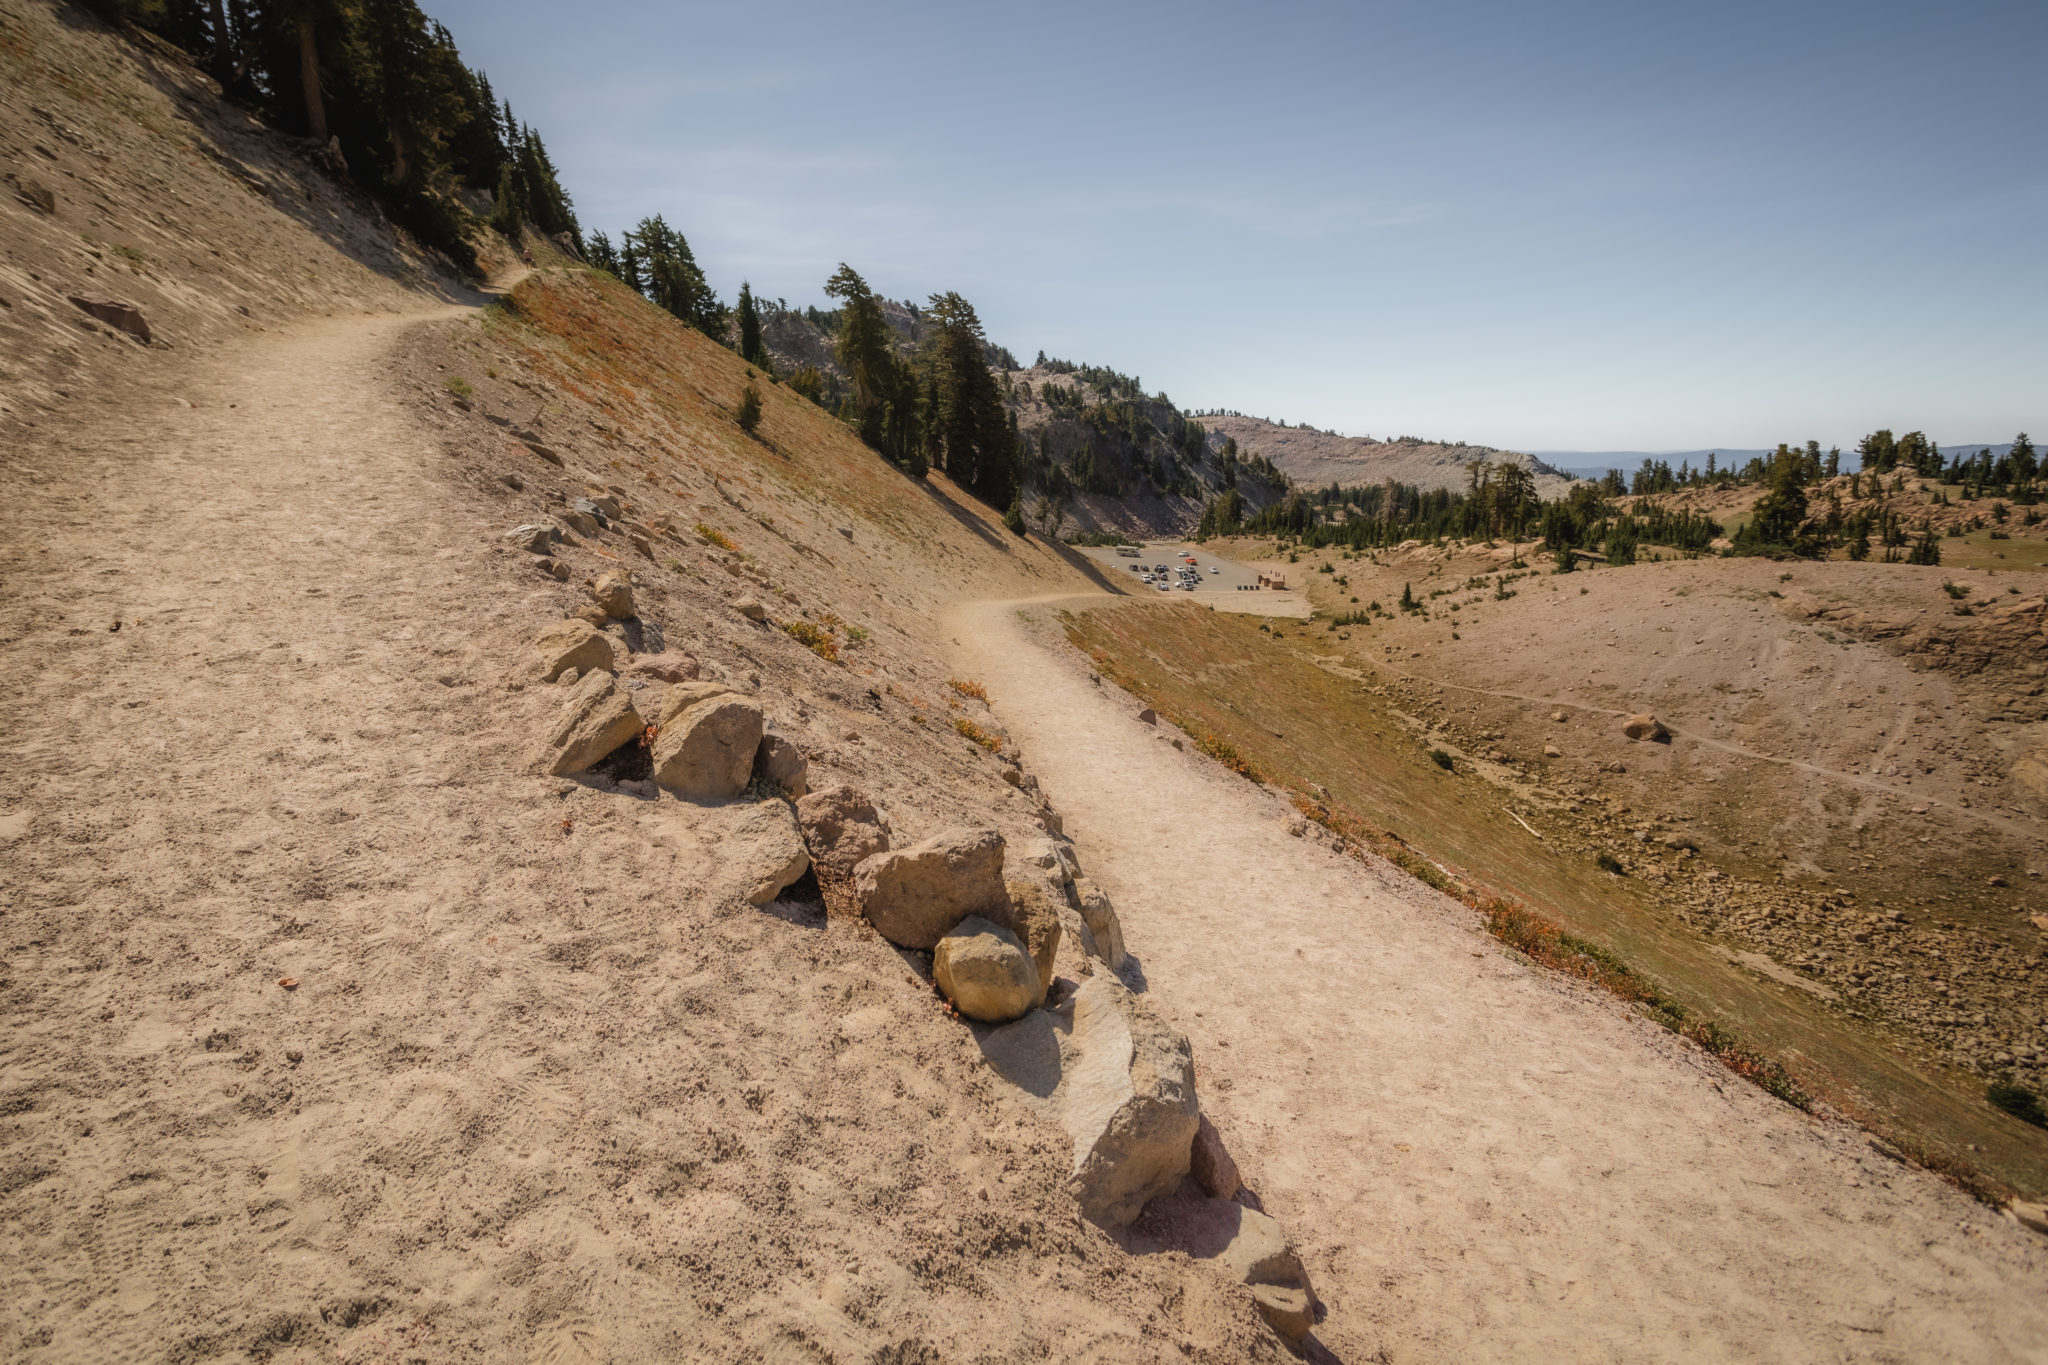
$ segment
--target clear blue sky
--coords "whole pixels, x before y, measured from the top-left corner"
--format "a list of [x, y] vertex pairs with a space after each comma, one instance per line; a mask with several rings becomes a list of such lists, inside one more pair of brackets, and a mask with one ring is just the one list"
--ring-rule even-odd
[[1529, 449], [1668, 449], [1814, 439], [1847, 446], [1869, 428], [1922, 429], [1947, 444], [2048, 431], [2048, 3], [1950, 3], [1038, 5], [672, 4], [641, 0], [424, 0], [550, 148], [586, 227], [613, 230], [656, 210], [686, 234], [715, 288], [812, 303], [841, 259], [892, 298], [956, 288], [977, 306], [990, 335], [1029, 361], [1035, 351], [1117, 367], [1191, 408], [1223, 407], [1372, 436], [1411, 433]]

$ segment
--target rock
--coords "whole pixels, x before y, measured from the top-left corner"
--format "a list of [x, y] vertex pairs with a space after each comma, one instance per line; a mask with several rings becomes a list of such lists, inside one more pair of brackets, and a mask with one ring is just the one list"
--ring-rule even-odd
[[56, 211], [56, 198], [54, 192], [40, 182], [26, 178], [16, 179], [10, 175], [17, 196], [21, 201], [46, 215], [54, 215]]
[[534, 562], [536, 567], [557, 581], [566, 581], [570, 575], [570, 568], [565, 562], [550, 558], [544, 558]]
[[1048, 838], [1036, 838], [1023, 841], [1009, 850], [1009, 858], [1016, 863], [1033, 867], [1045, 872], [1056, 887], [1070, 884], [1079, 872], [1078, 861], [1070, 846], [1060, 840]]
[[608, 673], [614, 670], [615, 651], [612, 640], [585, 621], [565, 620], [551, 625], [543, 630], [534, 643], [534, 648], [539, 655], [542, 681], [553, 681], [566, 670], [573, 669], [585, 674], [600, 670]]
[[642, 656], [633, 660], [625, 666], [624, 672], [629, 675], [672, 684], [693, 681], [699, 677], [700, 666], [697, 660], [684, 653], [669, 651], [658, 654]]
[[834, 529], [844, 537], [850, 540], [853, 539], [854, 533], [852, 526], [839, 526]]
[[629, 533], [627, 539], [634, 549], [650, 560], [656, 559], [651, 543], [645, 536], [635, 533]]
[[1232, 1282], [1247, 1286], [1268, 1325], [1297, 1348], [1324, 1314], [1304, 1266], [1278, 1222], [1266, 1214], [1233, 1201], [1203, 1195], [1192, 1180], [1147, 1208], [1145, 1221], [1128, 1236], [1133, 1249], [1141, 1254], [1177, 1249]]
[[784, 801], [771, 799], [755, 803], [741, 822], [719, 845], [720, 855], [746, 884], [745, 899], [757, 906], [767, 905], [802, 877], [811, 864], [793, 809]]
[[699, 703], [717, 697], [733, 695], [732, 689], [721, 683], [697, 680], [689, 680], [669, 686], [655, 711], [656, 723], [665, 727], [680, 714]]
[[845, 786], [835, 786], [805, 795], [795, 805], [828, 913], [847, 917], [858, 913], [858, 903], [853, 890], [853, 871], [863, 860], [890, 849], [890, 826], [863, 793]]
[[1567, 715], [1563, 710], [1555, 710], [1550, 714], [1550, 719], [1555, 723], [1564, 723], [1568, 720]]
[[728, 693], [696, 702], [661, 724], [652, 750], [653, 776], [659, 785], [689, 800], [712, 800], [739, 795], [748, 783], [764, 729], [764, 716], [755, 703]]
[[909, 848], [878, 853], [858, 864], [854, 871], [854, 894], [861, 912], [885, 938], [901, 947], [930, 950], [939, 938], [970, 914], [1003, 914], [1008, 908], [1002, 873], [1005, 840], [997, 829], [950, 829]]
[[1240, 1172], [1235, 1162], [1223, 1145], [1220, 1135], [1206, 1114], [1201, 1114], [1192, 1144], [1190, 1173], [1204, 1193], [1215, 1199], [1229, 1200], [1235, 1196], [1242, 1184]]
[[576, 685], [547, 742], [545, 770], [554, 776], [567, 776], [584, 771], [639, 735], [645, 727], [630, 698], [615, 688], [612, 674], [597, 670], [584, 676]]
[[[601, 526], [606, 525], [613, 518], [606, 513], [600, 503], [586, 497], [574, 499], [570, 505], [572, 513], [590, 518]], [[616, 507], [615, 503], [611, 506]]]
[[1665, 726], [1649, 713], [1641, 713], [1627, 716], [1621, 727], [1625, 736], [1634, 741], [1669, 742], [1669, 733]]
[[2037, 1233], [2048, 1235], [2048, 1204], [2014, 1199], [2008, 1203], [2006, 1211], [2019, 1224]]
[[561, 519], [575, 533], [588, 537], [596, 537], [602, 528], [596, 518], [586, 513], [573, 510], [561, 514]]
[[1044, 878], [1034, 873], [1005, 877], [1004, 888], [1007, 894], [1007, 905], [1000, 911], [991, 909], [983, 917], [1015, 935], [1024, 944], [1037, 973], [1038, 989], [1031, 1003], [1035, 1005], [1042, 1000], [1054, 981], [1056, 956], [1063, 932], [1059, 910], [1064, 900]]
[[1153, 708], [1143, 707], [1137, 713], [1137, 719], [1143, 724], [1157, 724], [1157, 713]]
[[804, 754], [795, 743], [780, 735], [764, 734], [758, 746], [753, 771], [759, 779], [783, 791], [793, 800], [803, 797], [808, 793], [807, 777], [808, 763]]
[[1624, 774], [1628, 771], [1625, 764], [1618, 761], [1612, 761], [1605, 765], [1603, 770], [1609, 773], [1618, 774]]
[[732, 604], [734, 610], [747, 619], [757, 622], [766, 621], [767, 609], [763, 604], [750, 597], [739, 599]]
[[1111, 1229], [1129, 1223], [1150, 1199], [1173, 1190], [1188, 1171], [1197, 1119], [1191, 1051], [1187, 1042], [1113, 977], [1100, 973], [1087, 979], [1069, 1000], [1055, 1009], [1037, 1010], [979, 1040], [985, 1058], [998, 1073], [1021, 1089], [1023, 1101], [1063, 1127], [1074, 1143], [1071, 1188], [1086, 1218]]
[[1545, 757], [1554, 759], [1563, 757], [1563, 751], [1554, 745], [1546, 745], [1543, 751]]
[[595, 496], [577, 500], [575, 504], [579, 509], [588, 511], [608, 522], [619, 521], [622, 515], [622, 506], [616, 498], [608, 496]]
[[978, 916], [969, 916], [940, 938], [934, 949], [934, 978], [942, 991], [964, 1017], [987, 1023], [1007, 1023], [1022, 1016], [1044, 997], [1040, 976], [1023, 944], [1012, 931]]
[[637, 616], [630, 576], [622, 570], [608, 570], [597, 577], [591, 589], [594, 602], [609, 618], [624, 620]]
[[69, 296], [69, 301], [83, 311], [108, 325], [133, 336], [147, 345], [152, 339], [151, 330], [138, 309], [127, 303], [95, 296], [76, 296]]
[[548, 553], [552, 548], [554, 536], [553, 528], [545, 525], [523, 524], [505, 533], [504, 539], [523, 549], [536, 553]]
[[1102, 958], [1112, 970], [1120, 970], [1125, 963], [1127, 955], [1119, 919], [1109, 899], [1089, 878], [1076, 878], [1072, 885], [1072, 893], [1081, 916]]

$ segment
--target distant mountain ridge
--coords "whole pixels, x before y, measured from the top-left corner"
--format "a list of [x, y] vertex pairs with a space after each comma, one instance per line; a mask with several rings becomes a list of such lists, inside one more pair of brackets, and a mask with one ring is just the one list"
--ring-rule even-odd
[[1428, 489], [1465, 489], [1470, 465], [1476, 461], [1511, 461], [1529, 466], [1535, 477], [1535, 490], [1539, 497], [1555, 498], [1569, 489], [1574, 476], [1536, 455], [1484, 446], [1403, 437], [1385, 441], [1355, 437], [1236, 415], [1208, 415], [1197, 418], [1215, 435], [1232, 439], [1244, 453], [1265, 456], [1299, 485], [1313, 487], [1334, 482], [1347, 486], [1378, 484], [1390, 479]]
[[[1681, 462], [1700, 468], [1711, 453], [1719, 467], [1741, 466], [1753, 458], [1767, 458], [1774, 453], [1772, 449], [1721, 447], [1684, 450], [1561, 451], [1551, 450], [1532, 452], [1537, 458], [1563, 471], [1583, 478], [1598, 479], [1612, 468], [1630, 474], [1645, 460], [1669, 462], [1675, 469]], [[2013, 442], [1956, 442], [1940, 441], [1938, 446], [1947, 454], [1988, 452], [1996, 459], [2010, 452]], [[1855, 468], [1853, 445], [1841, 445], [1845, 459], [1844, 469]]]

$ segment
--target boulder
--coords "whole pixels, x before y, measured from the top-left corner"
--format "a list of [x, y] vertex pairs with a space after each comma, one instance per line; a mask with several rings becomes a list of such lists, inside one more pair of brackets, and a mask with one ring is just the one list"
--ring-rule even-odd
[[596, 517], [574, 509], [561, 514], [561, 520], [575, 533], [588, 537], [596, 537], [602, 528]]
[[1019, 843], [1011, 851], [1012, 861], [1044, 871], [1055, 885], [1064, 886], [1072, 882], [1079, 872], [1078, 860], [1069, 845], [1062, 841], [1050, 838], [1032, 838]]
[[535, 553], [546, 554], [552, 550], [554, 532], [551, 526], [532, 524], [522, 524], [505, 533], [504, 539], [520, 548]]
[[907, 849], [878, 853], [864, 860], [854, 870], [854, 897], [862, 913], [889, 942], [908, 949], [930, 950], [942, 936], [970, 914], [1005, 914], [1009, 904], [1002, 878], [1004, 839], [997, 829], [962, 829], [947, 830]]
[[1137, 719], [1143, 724], [1157, 724], [1157, 713], [1153, 708], [1143, 707], [1137, 713]]
[[1627, 717], [1623, 722], [1622, 731], [1627, 738], [1633, 741], [1668, 742], [1669, 733], [1665, 726], [1650, 713], [1639, 713]]
[[[614, 518], [606, 512], [603, 505], [598, 501], [585, 497], [574, 499], [570, 505], [572, 514], [585, 516], [597, 522], [601, 526], [606, 525]], [[616, 509], [616, 503], [611, 505]]]
[[656, 723], [666, 726], [678, 715], [701, 702], [717, 697], [734, 695], [731, 688], [719, 683], [700, 680], [689, 680], [671, 685], [666, 691], [656, 712]]
[[1303, 1264], [1276, 1219], [1231, 1200], [1203, 1195], [1192, 1181], [1147, 1208], [1144, 1223], [1128, 1237], [1132, 1249], [1142, 1254], [1176, 1249], [1230, 1281], [1248, 1287], [1265, 1322], [1297, 1348], [1324, 1314]]
[[793, 800], [803, 797], [808, 791], [807, 779], [808, 763], [803, 751], [793, 742], [778, 734], [764, 734], [757, 749], [753, 772], [757, 778], [783, 791]]
[[2014, 1221], [2034, 1232], [2048, 1235], [2048, 1204], [2014, 1199], [2008, 1202], [2006, 1211]]
[[624, 620], [637, 616], [630, 576], [620, 570], [608, 570], [597, 577], [592, 587], [592, 596], [596, 605], [610, 618]]
[[56, 196], [50, 188], [38, 181], [28, 178], [17, 179], [11, 175], [7, 179], [14, 185], [16, 196], [24, 203], [47, 215], [54, 215], [56, 211]]
[[837, 786], [804, 795], [795, 805], [828, 914], [847, 916], [859, 913], [852, 880], [855, 867], [865, 859], [890, 849], [890, 826], [865, 795], [850, 787]]
[[1191, 1049], [1186, 1041], [1110, 975], [1091, 975], [1059, 1008], [1036, 1010], [978, 1040], [991, 1068], [1022, 1090], [1024, 1102], [1062, 1126], [1073, 1142], [1071, 1189], [1085, 1217], [1107, 1228], [1127, 1225], [1151, 1198], [1173, 1191], [1189, 1170], [1197, 1116]]
[[695, 658], [679, 652], [669, 651], [640, 657], [627, 664], [624, 671], [628, 675], [646, 678], [663, 683], [675, 684], [696, 680], [701, 667]]
[[544, 629], [533, 644], [539, 656], [543, 681], [553, 681], [566, 670], [573, 669], [585, 674], [595, 671], [613, 672], [615, 656], [613, 640], [586, 622], [571, 619], [557, 622]]
[[1191, 1176], [1206, 1195], [1218, 1199], [1232, 1199], [1241, 1187], [1241, 1176], [1237, 1165], [1224, 1146], [1219, 1133], [1206, 1114], [1198, 1115], [1198, 1126], [1191, 1148]]
[[550, 775], [564, 776], [582, 772], [639, 736], [645, 725], [628, 696], [615, 688], [612, 674], [596, 670], [580, 678], [547, 741], [545, 768]]
[[551, 558], [543, 558], [534, 562], [536, 567], [558, 581], [566, 581], [570, 575], [570, 568], [565, 562]]
[[1019, 1018], [1044, 998], [1040, 977], [1022, 941], [1012, 932], [979, 916], [969, 916], [940, 938], [934, 949], [934, 980], [962, 1016], [981, 1022], [1001, 1024]]
[[811, 863], [793, 811], [787, 802], [771, 799], [754, 803], [734, 830], [727, 834], [719, 847], [720, 855], [746, 886], [745, 899], [757, 906], [766, 905], [801, 878]]
[[1102, 960], [1113, 970], [1120, 970], [1128, 958], [1119, 919], [1108, 897], [1088, 878], [1075, 878], [1072, 890], [1076, 905]]
[[1543, 750], [1545, 757], [1554, 759], [1563, 757], [1563, 751], [1554, 745], [1546, 745]]
[[749, 781], [764, 728], [764, 718], [758, 706], [739, 696], [726, 694], [696, 702], [661, 724], [652, 750], [653, 776], [659, 785], [689, 800], [712, 800], [740, 795]]
[[750, 597], [739, 599], [733, 603], [733, 609], [748, 620], [762, 622], [766, 620], [767, 610], [763, 604]]
[[1001, 911], [990, 910], [983, 916], [1016, 936], [1025, 946], [1037, 974], [1037, 991], [1031, 1003], [1036, 1006], [1050, 989], [1055, 973], [1055, 961], [1062, 936], [1059, 893], [1039, 875], [1005, 876], [1006, 905]]
[[69, 301], [81, 310], [112, 327], [131, 335], [146, 344], [152, 341], [151, 330], [138, 309], [128, 303], [96, 296], [69, 296]]

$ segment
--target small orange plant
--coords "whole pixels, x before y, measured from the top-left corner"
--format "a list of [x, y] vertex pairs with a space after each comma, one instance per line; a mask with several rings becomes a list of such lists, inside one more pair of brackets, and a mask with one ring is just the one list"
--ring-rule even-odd
[[986, 690], [979, 682], [957, 678], [950, 678], [946, 685], [960, 696], [971, 698], [985, 703], [989, 700]]
[[839, 662], [838, 644], [829, 632], [807, 621], [793, 620], [780, 624], [783, 631], [821, 657], [833, 663]]
[[727, 551], [737, 553], [739, 548], [736, 543], [715, 528], [700, 522], [694, 526], [695, 531], [711, 544]]
[[1004, 740], [963, 717], [955, 720], [954, 727], [959, 733], [972, 742], [992, 752], [1000, 752]]

